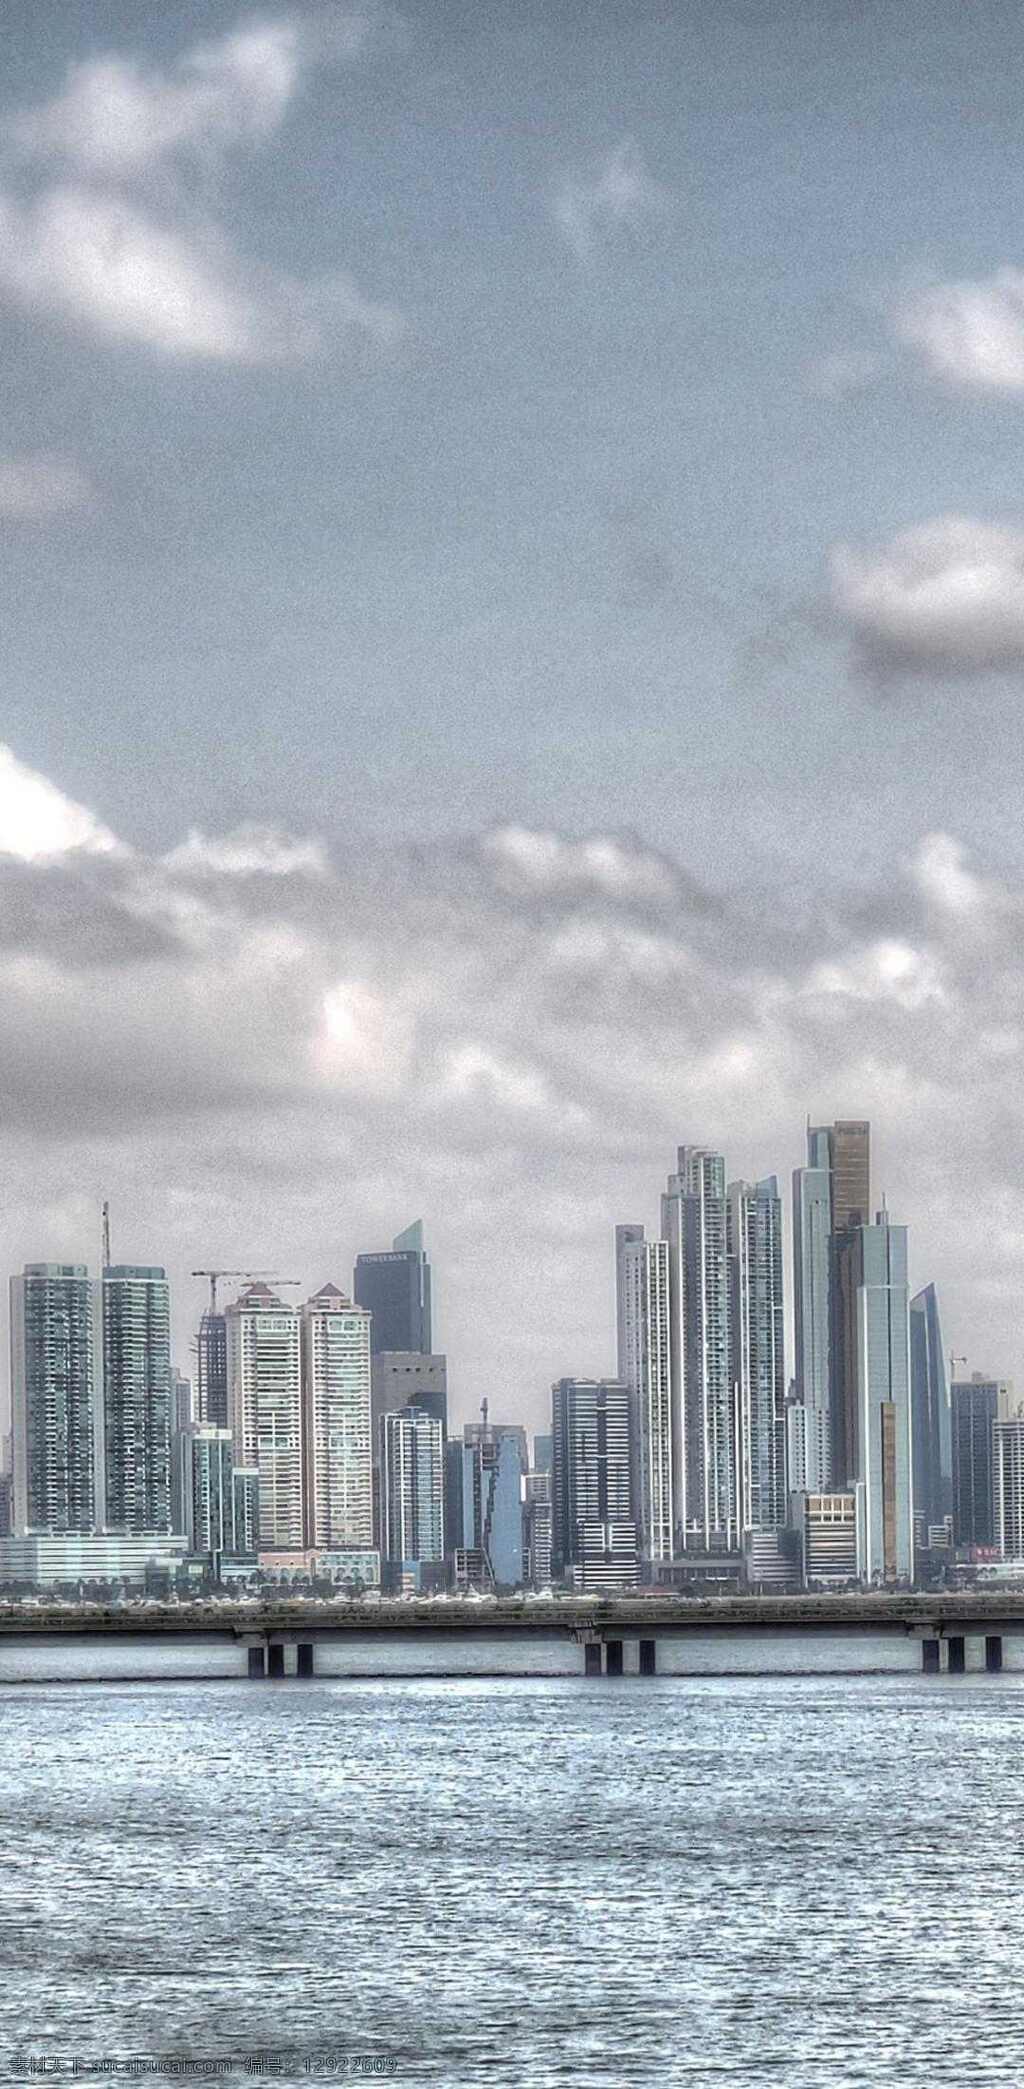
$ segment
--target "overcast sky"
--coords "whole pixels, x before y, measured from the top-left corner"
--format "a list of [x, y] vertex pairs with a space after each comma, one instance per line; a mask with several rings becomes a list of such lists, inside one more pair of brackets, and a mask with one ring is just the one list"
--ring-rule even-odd
[[168, 1262], [182, 1365], [202, 1292], [186, 1272], [212, 1261], [349, 1284], [353, 1255], [424, 1219], [456, 1409], [544, 1419], [551, 1377], [612, 1366], [611, 1228], [648, 1220], [680, 1141], [723, 1146], [733, 1175], [782, 1175], [802, 1158], [804, 1117], [871, 1116], [878, 1191], [909, 1226], [913, 1282], [937, 1282], [947, 1350], [1021, 1379], [1024, 669], [1024, 12], [1009, 0], [621, 0], [410, 0], [400, 9], [303, 5], [270, 12], [104, 0], [64, 9], [8, 0], [0, 136], [0, 583], [5, 664], [0, 779], [0, 1084], [4, 1260], [98, 1258], [100, 1200], [111, 1198], [116, 1259]]

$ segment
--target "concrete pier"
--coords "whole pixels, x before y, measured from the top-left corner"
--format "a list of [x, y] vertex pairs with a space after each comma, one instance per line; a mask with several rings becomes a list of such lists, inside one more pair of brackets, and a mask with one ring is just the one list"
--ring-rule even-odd
[[1003, 1648], [1001, 1635], [995, 1634], [990, 1634], [985, 1636], [985, 1663], [986, 1671], [990, 1673], [997, 1673], [1001, 1671], [1003, 1663]]
[[947, 1637], [948, 1659], [948, 1672], [955, 1674], [964, 1674], [966, 1666], [966, 1646], [965, 1637], [960, 1634], [952, 1634]]
[[250, 1645], [247, 1650], [248, 1660], [248, 1675], [250, 1679], [263, 1679], [265, 1672], [265, 1650], [263, 1645]]
[[303, 1678], [313, 1677], [315, 1673], [315, 1646], [313, 1641], [301, 1641], [297, 1644], [296, 1657], [296, 1672], [298, 1677]]
[[657, 1670], [657, 1642], [653, 1639], [639, 1639], [639, 1675], [648, 1676], [656, 1674]]
[[267, 1672], [269, 1677], [274, 1678], [285, 1677], [285, 1648], [283, 1643], [271, 1642], [267, 1650]]

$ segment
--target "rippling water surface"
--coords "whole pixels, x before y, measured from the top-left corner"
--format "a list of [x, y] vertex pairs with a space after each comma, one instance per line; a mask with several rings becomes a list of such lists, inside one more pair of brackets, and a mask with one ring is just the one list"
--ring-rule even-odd
[[[0, 1690], [2, 1839], [0, 2077], [32, 2079], [15, 2055], [217, 2057], [343, 2051], [392, 2057], [399, 2083], [835, 2085], [1018, 2084], [1024, 2077], [1024, 2003], [1019, 1995], [1024, 1677], [886, 1674], [511, 1679], [295, 1681], [31, 1682]], [[298, 2059], [277, 2080], [310, 2080]]]

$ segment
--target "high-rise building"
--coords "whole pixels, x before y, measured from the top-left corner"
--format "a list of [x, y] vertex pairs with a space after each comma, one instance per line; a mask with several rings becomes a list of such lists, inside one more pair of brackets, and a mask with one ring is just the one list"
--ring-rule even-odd
[[820, 1128], [808, 1133], [809, 1165], [792, 1173], [795, 1359], [794, 1366], [794, 1399], [787, 1417], [793, 1484], [819, 1494], [828, 1487], [831, 1467], [831, 1239], [832, 1233], [831, 1174], [828, 1132]]
[[916, 1540], [923, 1549], [929, 1545], [929, 1532], [943, 1525], [952, 1512], [952, 1433], [950, 1404], [935, 1287], [929, 1285], [913, 1297], [910, 1304], [910, 1336], [914, 1501]]
[[637, 1529], [632, 1487], [633, 1463], [633, 1400], [623, 1381], [562, 1379], [553, 1386], [552, 1555], [552, 1575], [583, 1589], [624, 1589], [636, 1584], [638, 1564]]
[[860, 1263], [859, 1230], [870, 1218], [870, 1125], [865, 1120], [838, 1120], [830, 1126], [808, 1130], [809, 1164], [818, 1171], [827, 1164], [830, 1182], [831, 1235], [829, 1305], [830, 1372], [829, 1399], [832, 1421], [831, 1461], [833, 1482], [848, 1489], [857, 1479], [859, 1409], [857, 1297]]
[[372, 1314], [371, 1339], [373, 1356], [382, 1351], [432, 1353], [431, 1269], [424, 1246], [422, 1223], [418, 1222], [396, 1237], [391, 1250], [358, 1255], [354, 1275], [354, 1301]]
[[527, 1500], [524, 1506], [524, 1578], [533, 1589], [540, 1590], [550, 1587], [552, 1576], [552, 1507], [550, 1498], [536, 1496]]
[[858, 1489], [839, 1493], [811, 1493], [802, 1498], [802, 1511], [799, 1529], [802, 1538], [804, 1577], [807, 1583], [834, 1582], [845, 1584], [855, 1582], [861, 1575]]
[[385, 1413], [406, 1405], [415, 1405], [439, 1420], [447, 1437], [447, 1357], [419, 1352], [379, 1350], [372, 1355], [371, 1373], [373, 1425], [378, 1437], [381, 1419]]
[[192, 1431], [187, 1440], [191, 1484], [188, 1514], [188, 1533], [193, 1551], [215, 1557], [225, 1552], [234, 1553], [233, 1445], [231, 1431], [200, 1424]]
[[369, 1550], [373, 1545], [370, 1329], [370, 1313], [353, 1305], [335, 1285], [327, 1284], [302, 1309], [303, 1399], [306, 1545], [317, 1550]]
[[440, 1421], [413, 1406], [386, 1413], [382, 1418], [381, 1491], [382, 1550], [390, 1583], [410, 1577], [417, 1580], [423, 1566], [444, 1560], [444, 1443]]
[[1007, 1401], [1005, 1395], [993, 1425], [993, 1464], [995, 1527], [995, 1541], [1003, 1559], [1024, 1563], [1024, 1405]]
[[678, 1167], [662, 1199], [662, 1234], [669, 1247], [670, 1328], [669, 1337], [672, 1379], [672, 1450], [675, 1523], [683, 1549], [726, 1549], [738, 1543], [738, 1503], [734, 1409], [729, 1368], [725, 1164], [721, 1154], [686, 1145], [678, 1150]]
[[553, 1440], [550, 1433], [540, 1433], [534, 1435], [533, 1444], [533, 1470], [550, 1474], [552, 1463], [552, 1446]]
[[776, 1530], [785, 1525], [787, 1510], [782, 1222], [777, 1180], [773, 1175], [752, 1186], [741, 1181], [730, 1186], [727, 1198], [727, 1242], [729, 1273], [730, 1376], [734, 1391], [741, 1532]]
[[302, 1432], [302, 1387], [299, 1312], [276, 1297], [264, 1283], [253, 1283], [226, 1312], [230, 1419], [237, 1465], [256, 1468], [259, 1478], [259, 1550], [277, 1553], [300, 1552], [304, 1545], [304, 1522]]
[[855, 1337], [858, 1397], [856, 1455], [858, 1480], [863, 1487], [864, 1521], [862, 1572], [868, 1581], [910, 1581], [914, 1574], [912, 1437], [909, 1341], [909, 1292], [907, 1280], [907, 1228], [893, 1225], [883, 1210], [872, 1225], [860, 1226], [853, 1235], [857, 1279]]
[[1011, 1392], [1008, 1385], [975, 1372], [970, 1381], [955, 1381], [951, 1388], [952, 1434], [953, 1517], [954, 1542], [963, 1549], [992, 1553], [996, 1550], [994, 1451], [993, 1432], [1001, 1402], [1006, 1407]]
[[645, 1227], [638, 1223], [616, 1225], [615, 1232], [616, 1325], [617, 1340], [616, 1365], [617, 1376], [627, 1382], [635, 1348], [635, 1333], [630, 1321], [630, 1295], [634, 1287], [633, 1271], [635, 1262], [634, 1250], [645, 1241]]
[[86, 1266], [34, 1263], [10, 1280], [11, 1320], [13, 1527], [16, 1538], [39, 1534], [88, 1534], [103, 1527], [104, 1499], [103, 1400], [103, 1329], [99, 1284], [90, 1279]]
[[170, 1298], [165, 1269], [155, 1266], [114, 1265], [104, 1269], [102, 1279], [104, 1364], [105, 1524], [109, 1532], [167, 1533], [171, 1530], [170, 1419]]
[[205, 1424], [220, 1428], [229, 1427], [228, 1371], [227, 1360], [227, 1322], [224, 1312], [205, 1310], [200, 1321], [197, 1345], [197, 1372], [199, 1420]]
[[197, 1419], [195, 1409], [193, 1381], [176, 1370], [172, 1369], [170, 1387], [170, 1425], [172, 1433], [187, 1427]]
[[462, 1531], [455, 1552], [456, 1580], [480, 1587], [512, 1589], [523, 1585], [523, 1479], [521, 1431], [483, 1424], [479, 1429], [467, 1427], [463, 1444], [461, 1485]]
[[619, 1377], [629, 1388], [634, 1406], [634, 1497], [637, 1503], [640, 1543], [645, 1558], [657, 1561], [672, 1560], [674, 1540], [672, 1395], [670, 1322], [669, 1246], [665, 1241], [645, 1241], [642, 1228], [616, 1228]]

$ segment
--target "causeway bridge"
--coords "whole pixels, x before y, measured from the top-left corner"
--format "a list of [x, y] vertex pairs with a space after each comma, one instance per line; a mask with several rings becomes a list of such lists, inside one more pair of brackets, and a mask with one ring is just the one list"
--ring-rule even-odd
[[[565, 1639], [580, 1645], [582, 1673], [594, 1677], [625, 1675], [625, 1642], [638, 1645], [636, 1674], [656, 1675], [658, 1641], [695, 1633], [732, 1635], [894, 1634], [920, 1642], [922, 1670], [929, 1674], [965, 1672], [969, 1642], [980, 1642], [978, 1666], [995, 1673], [1002, 1668], [1004, 1638], [1024, 1635], [1024, 1593], [986, 1591], [692, 1598], [678, 1596], [539, 1599], [520, 1597], [475, 1600], [331, 1601], [266, 1599], [255, 1604], [216, 1600], [114, 1606], [0, 1603], [0, 1643], [154, 1639], [231, 1643], [247, 1649], [248, 1674], [252, 1679], [315, 1676], [317, 1646], [391, 1634], [409, 1641], [455, 1643], [466, 1638]], [[289, 1649], [295, 1649], [293, 1669], [285, 1660]]]

